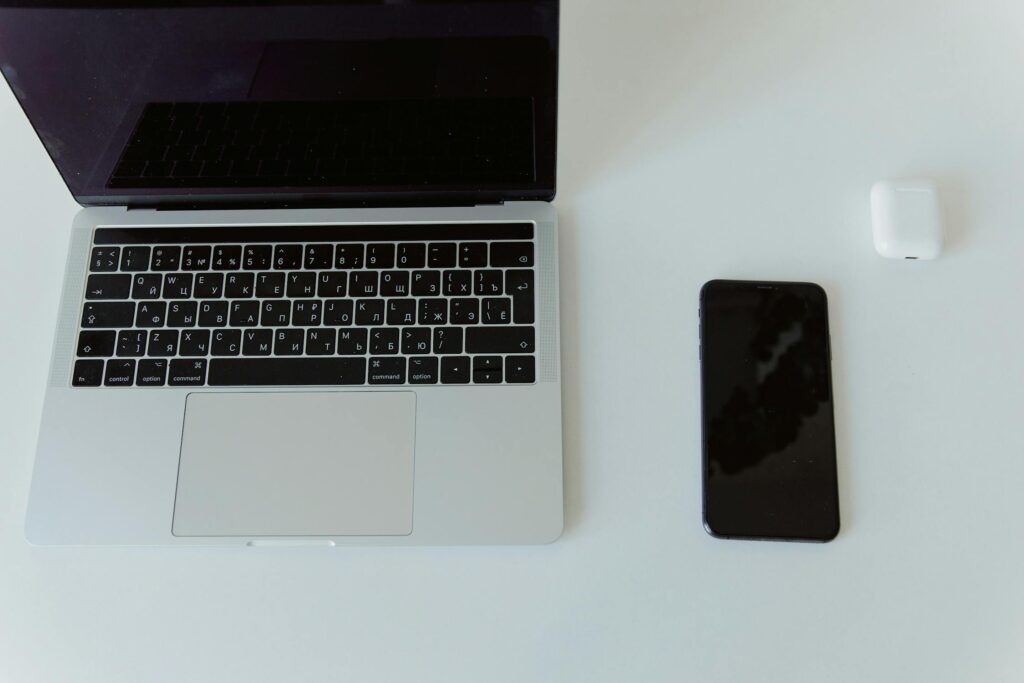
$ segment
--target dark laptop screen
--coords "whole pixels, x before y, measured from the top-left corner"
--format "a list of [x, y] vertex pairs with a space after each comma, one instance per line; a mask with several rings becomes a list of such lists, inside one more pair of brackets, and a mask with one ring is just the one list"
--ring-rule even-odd
[[291, 3], [279, 2], [149, 2], [0, 2], [0, 67], [74, 196], [85, 204], [198, 204], [219, 202], [352, 204], [439, 203], [552, 198], [555, 185], [558, 0], [407, 0]]

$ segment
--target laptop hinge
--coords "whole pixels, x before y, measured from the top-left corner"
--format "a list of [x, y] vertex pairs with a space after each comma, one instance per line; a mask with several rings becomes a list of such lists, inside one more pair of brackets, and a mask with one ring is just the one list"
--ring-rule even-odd
[[250, 197], [197, 201], [186, 198], [164, 198], [159, 201], [127, 203], [128, 210], [184, 211], [205, 210], [283, 209], [368, 208], [402, 208], [491, 206], [504, 204], [507, 198], [496, 195], [474, 195], [437, 193], [440, 196], [423, 196], [395, 197], [391, 199], [376, 197], [369, 199], [305, 198], [286, 200], [275, 198], [254, 199]]

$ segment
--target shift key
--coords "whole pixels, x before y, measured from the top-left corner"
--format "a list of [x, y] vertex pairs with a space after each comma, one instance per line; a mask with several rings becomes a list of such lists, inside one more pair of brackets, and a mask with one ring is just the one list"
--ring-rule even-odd
[[532, 353], [535, 349], [535, 331], [533, 327], [468, 327], [465, 332], [465, 344], [466, 352], [471, 354]]

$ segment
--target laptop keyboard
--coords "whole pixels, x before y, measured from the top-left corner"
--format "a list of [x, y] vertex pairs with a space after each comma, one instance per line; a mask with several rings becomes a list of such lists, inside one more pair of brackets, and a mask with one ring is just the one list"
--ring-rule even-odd
[[419, 385], [442, 384], [526, 384], [535, 382], [535, 287], [533, 225], [511, 224], [404, 226], [399, 225], [280, 227], [99, 228], [95, 231], [78, 334], [72, 385], [76, 387]]

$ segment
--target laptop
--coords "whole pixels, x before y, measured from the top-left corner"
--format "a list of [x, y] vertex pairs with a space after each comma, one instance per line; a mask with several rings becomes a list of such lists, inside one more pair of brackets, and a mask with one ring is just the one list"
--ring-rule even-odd
[[81, 209], [74, 219], [25, 527], [29, 542], [45, 545], [175, 545], [528, 544], [552, 542], [563, 524], [557, 234], [555, 210], [558, 2], [554, 0], [351, 2], [54, 2], [0, 2], [0, 69]]

